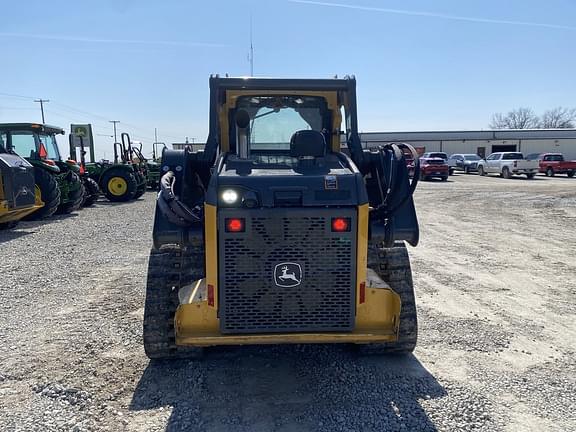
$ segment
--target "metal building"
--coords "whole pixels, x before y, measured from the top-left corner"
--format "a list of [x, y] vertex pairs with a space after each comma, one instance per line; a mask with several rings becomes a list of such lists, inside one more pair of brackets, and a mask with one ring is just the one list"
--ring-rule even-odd
[[472, 153], [484, 157], [494, 152], [509, 151], [517, 151], [525, 154], [550, 152], [563, 153], [566, 159], [576, 159], [576, 129], [523, 129], [517, 130], [456, 131], [406, 132], [369, 132], [359, 134], [364, 148], [374, 147], [387, 142], [406, 142], [417, 148], [419, 152], [440, 151], [445, 152], [449, 155], [455, 153]]
[[195, 143], [185, 142], [183, 143], [172, 143], [172, 148], [175, 150], [182, 150], [187, 147], [192, 151], [204, 150], [205, 144], [203, 143]]

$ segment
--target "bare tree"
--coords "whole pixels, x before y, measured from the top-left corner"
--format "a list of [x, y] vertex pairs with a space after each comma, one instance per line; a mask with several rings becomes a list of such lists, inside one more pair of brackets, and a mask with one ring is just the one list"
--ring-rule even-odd
[[493, 115], [490, 127], [493, 129], [523, 129], [540, 128], [540, 118], [535, 114], [531, 108], [519, 108], [511, 111], [506, 114], [498, 113]]
[[542, 115], [541, 120], [541, 127], [554, 129], [555, 128], [574, 128], [576, 120], [576, 109], [572, 108], [573, 109], [558, 107], [547, 111]]

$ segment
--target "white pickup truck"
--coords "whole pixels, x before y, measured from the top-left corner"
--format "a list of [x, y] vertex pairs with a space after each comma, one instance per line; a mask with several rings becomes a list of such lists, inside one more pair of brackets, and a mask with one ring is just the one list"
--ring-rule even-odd
[[479, 175], [484, 176], [491, 173], [496, 173], [505, 178], [509, 178], [513, 175], [525, 175], [529, 179], [533, 178], [539, 170], [539, 164], [537, 160], [526, 160], [521, 152], [498, 152], [490, 154], [485, 160], [478, 161], [478, 171]]

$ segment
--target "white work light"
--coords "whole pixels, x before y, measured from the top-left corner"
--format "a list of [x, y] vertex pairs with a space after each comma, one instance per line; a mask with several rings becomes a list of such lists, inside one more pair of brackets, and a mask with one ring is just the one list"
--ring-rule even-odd
[[229, 189], [223, 191], [221, 197], [223, 202], [227, 204], [233, 204], [237, 202], [238, 200], [238, 194], [235, 190]]

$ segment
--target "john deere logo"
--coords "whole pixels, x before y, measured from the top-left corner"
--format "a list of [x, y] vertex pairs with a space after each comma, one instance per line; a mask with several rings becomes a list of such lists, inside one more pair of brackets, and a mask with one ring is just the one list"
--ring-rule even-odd
[[86, 128], [82, 127], [77, 127], [74, 129], [74, 133], [76, 136], [83, 137], [87, 137], [87, 132]]
[[302, 269], [300, 264], [296, 263], [288, 262], [276, 264], [274, 271], [274, 280], [276, 285], [280, 287], [294, 287], [300, 285], [302, 281], [303, 275]]

